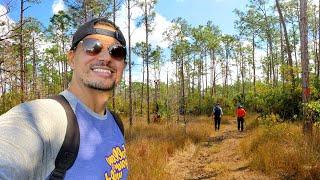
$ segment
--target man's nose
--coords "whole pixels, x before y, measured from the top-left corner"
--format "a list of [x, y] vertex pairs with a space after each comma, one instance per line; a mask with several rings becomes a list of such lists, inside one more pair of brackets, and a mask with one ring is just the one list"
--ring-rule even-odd
[[98, 55], [99, 60], [107, 61], [105, 62], [111, 61], [111, 57], [112, 59], [111, 55], [110, 55], [108, 50], [102, 50]]

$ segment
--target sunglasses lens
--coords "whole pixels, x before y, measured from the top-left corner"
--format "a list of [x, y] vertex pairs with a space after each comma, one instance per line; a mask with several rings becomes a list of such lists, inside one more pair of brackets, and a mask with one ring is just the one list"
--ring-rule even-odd
[[126, 48], [124, 46], [120, 45], [116, 44], [118, 45], [114, 45], [110, 47], [109, 46], [109, 51], [110, 55], [117, 59], [125, 59], [126, 55]]
[[102, 43], [99, 41], [95, 39], [91, 39], [87, 38], [89, 39], [84, 39], [83, 42], [83, 46], [86, 53], [93, 56], [99, 54], [101, 51], [103, 47]]

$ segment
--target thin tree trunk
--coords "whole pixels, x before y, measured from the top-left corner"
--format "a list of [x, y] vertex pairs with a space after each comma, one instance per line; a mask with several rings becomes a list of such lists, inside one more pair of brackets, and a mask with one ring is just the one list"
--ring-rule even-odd
[[293, 24], [292, 23], [293, 33], [293, 37], [294, 47], [295, 61], [295, 67], [298, 68], [298, 61], [297, 54], [297, 50], [296, 45], [297, 47], [296, 40], [296, 31]]
[[290, 46], [290, 44], [287, 31], [286, 26], [283, 15], [282, 14], [281, 8], [280, 7], [279, 0], [276, 0], [276, 4], [278, 11], [280, 19], [283, 29], [285, 40], [286, 46], [286, 50], [288, 57], [288, 63], [290, 70], [289, 72], [291, 77], [291, 81], [292, 89], [293, 89], [295, 85], [294, 84], [294, 76], [293, 71], [292, 54], [291, 56], [292, 52]]
[[216, 70], [216, 63], [217, 65], [216, 60], [215, 51], [214, 49], [212, 53], [213, 57], [212, 60], [213, 58], [213, 89], [214, 87], [213, 92], [213, 96], [216, 96], [216, 73], [217, 75]]
[[244, 60], [242, 47], [240, 42], [240, 62], [241, 60], [240, 67], [241, 78], [242, 88], [242, 97], [245, 97], [245, 91], [244, 76]]
[[186, 131], [186, 125], [187, 123], [185, 117], [185, 98], [184, 83], [184, 57], [182, 57], [181, 60], [182, 60], [181, 63], [181, 67], [180, 71], [181, 75], [180, 74], [181, 82], [181, 95], [182, 95], [181, 99], [182, 97], [181, 102], [181, 107], [183, 112], [182, 112], [184, 124], [185, 124], [185, 133]]
[[196, 69], [195, 55], [193, 57], [193, 61], [192, 76], [192, 80], [191, 89], [191, 93], [194, 94], [195, 79], [195, 67]]
[[143, 113], [142, 107], [143, 108], [144, 93], [144, 77], [145, 71], [144, 67], [145, 57], [146, 57], [144, 53], [144, 57], [142, 63], [142, 73], [143, 71], [142, 76], [142, 82], [141, 93], [141, 97], [140, 112], [141, 117]]
[[198, 75], [198, 85], [199, 99], [198, 101], [199, 113], [201, 113], [201, 107], [200, 109], [201, 105], [201, 100], [202, 102], [201, 93], [201, 62], [199, 59], [198, 66], [198, 72], [197, 77]]
[[145, 20], [146, 36], [146, 60], [147, 76], [147, 122], [150, 123], [150, 103], [149, 86], [149, 53], [148, 36], [148, 32], [149, 28], [148, 25], [148, 13], [147, 9], [148, 5], [146, 0], [145, 1]]
[[254, 91], [254, 95], [256, 95], [256, 74], [255, 59], [255, 33], [253, 33], [252, 42], [252, 56], [253, 62], [252, 60], [253, 72], [253, 83]]
[[115, 23], [116, 11], [116, 0], [113, 0], [113, 23]]
[[[283, 43], [283, 34], [282, 25], [280, 21], [280, 45], [281, 61], [282, 65], [285, 65], [284, 58]], [[282, 86], [284, 90], [285, 80], [285, 74], [283, 70], [282, 72], [282, 76], [281, 74], [282, 78]]]
[[84, 14], [84, 22], [87, 22], [88, 20], [88, 14], [87, 9], [86, 0], [83, 0], [83, 4]]
[[24, 54], [23, 37], [23, 28], [24, 10], [24, 0], [21, 0], [20, 3], [20, 26], [19, 43], [19, 47], [20, 65], [20, 80], [21, 98], [21, 102], [24, 102], [25, 100], [25, 96], [24, 98], [25, 92], [25, 86], [24, 82], [25, 78], [24, 77], [25, 73], [24, 68]]
[[[307, 8], [307, 0], [300, 0], [300, 28], [301, 56], [302, 76], [302, 88], [303, 92], [302, 95], [302, 99], [303, 103], [307, 103], [309, 100], [310, 95], [309, 80], [309, 67], [308, 46], [308, 29]], [[310, 119], [305, 117], [304, 128], [304, 132], [309, 133], [313, 132], [312, 131], [312, 123]], [[305, 109], [304, 111], [303, 110], [305, 116]]]
[[206, 86], [205, 90], [206, 88], [205, 92], [207, 93], [208, 87], [208, 79], [207, 75], [208, 77], [207, 66], [207, 55], [205, 50], [205, 56], [204, 54], [205, 62], [205, 88]]
[[225, 68], [224, 66], [225, 70], [225, 74], [224, 87], [224, 94], [226, 98], [228, 95], [228, 91], [227, 87], [228, 81], [228, 67], [229, 51], [229, 46], [228, 44], [225, 48], [227, 49], [225, 49], [226, 51], [226, 57]]
[[131, 14], [130, 10], [131, 10], [130, 4], [130, 0], [128, 0], [128, 43], [129, 61], [129, 119], [130, 127], [132, 127], [133, 123], [133, 116], [132, 99], [132, 77], [131, 70], [132, 72], [131, 65], [132, 67], [131, 58], [131, 26], [130, 27], [131, 20]]
[[302, 99], [304, 103], [308, 102], [309, 98], [309, 64], [308, 45], [308, 36], [307, 38], [308, 32], [308, 28], [307, 13], [306, 15], [307, 9], [307, 1], [305, 0], [300, 0], [300, 29], [301, 49], [301, 55], [302, 75], [302, 82], [303, 94]]
[[[112, 101], [112, 107], [114, 111], [116, 107], [115, 100], [116, 95], [115, 97], [116, 92], [114, 87], [112, 91], [113, 92]], [[116, 12], [115, 8], [115, 4], [116, 2], [115, 1], [117, 0], [113, 0], [113, 22], [115, 25], [115, 15], [116, 17], [115, 10]]]
[[313, 11], [314, 9], [314, 22], [313, 37], [314, 54], [315, 58], [314, 57], [315, 68], [315, 72], [313, 73], [317, 74], [318, 70], [318, 61], [319, 63], [318, 56], [318, 51], [317, 47], [318, 49], [317, 42], [317, 20], [316, 7], [314, 4], [313, 8], [314, 6]]
[[[316, 74], [318, 80], [320, 77], [320, 40], [319, 38], [318, 40], [318, 68], [317, 68], [318, 70]], [[319, 12], [318, 17], [318, 37], [320, 38], [320, 0], [319, 1], [319, 5], [318, 14]]]
[[272, 37], [270, 33], [270, 30], [268, 18], [265, 10], [264, 12], [264, 19], [265, 23], [267, 26], [266, 34], [267, 38], [267, 44], [269, 48], [270, 61], [269, 68], [270, 66], [270, 75], [269, 82], [272, 78], [272, 85], [274, 88], [275, 84], [275, 71], [274, 67], [275, 67], [274, 63], [273, 48]]
[[166, 82], [167, 80], [166, 89], [166, 105], [167, 117], [167, 121], [169, 118], [169, 92], [168, 94], [169, 90], [169, 81], [168, 72], [167, 70], [167, 75]]
[[36, 70], [36, 57], [35, 44], [35, 40], [33, 36], [32, 38], [32, 46], [33, 56], [32, 61], [33, 59], [32, 63], [33, 61], [33, 93], [34, 97], [37, 93], [36, 94], [37, 88], [37, 79], [36, 75], [37, 77]]

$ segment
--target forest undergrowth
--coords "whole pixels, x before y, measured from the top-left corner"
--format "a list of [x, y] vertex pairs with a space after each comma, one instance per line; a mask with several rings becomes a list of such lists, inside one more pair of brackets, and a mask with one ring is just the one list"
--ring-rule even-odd
[[[249, 162], [248, 166], [252, 169], [263, 173], [271, 177], [276, 177], [280, 179], [316, 179], [320, 177], [320, 146], [318, 142], [320, 142], [320, 130], [314, 127], [313, 136], [304, 135], [302, 131], [302, 125], [298, 123], [276, 122], [272, 116], [268, 116], [262, 120], [255, 115], [247, 117], [246, 123], [247, 133], [244, 138], [239, 139], [240, 143], [239, 148], [244, 156]], [[190, 116], [186, 118], [188, 122], [186, 127], [181, 123], [172, 120], [168, 121], [163, 120], [159, 123], [155, 123], [147, 124], [143, 118], [137, 118], [134, 124], [131, 128], [126, 124], [127, 155], [129, 160], [129, 169], [130, 167], [129, 179], [177, 179], [166, 171], [166, 167], [170, 158], [178, 151], [183, 151], [191, 146], [196, 146], [203, 142], [208, 140], [208, 138], [213, 131], [213, 127], [211, 118], [207, 116], [193, 117]]]

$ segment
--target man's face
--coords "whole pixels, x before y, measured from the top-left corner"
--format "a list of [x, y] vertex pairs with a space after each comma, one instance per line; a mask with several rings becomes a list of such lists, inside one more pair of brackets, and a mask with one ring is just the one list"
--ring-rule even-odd
[[[120, 59], [110, 55], [108, 48], [113, 45], [120, 44], [117, 40], [112, 37], [107, 36], [98, 34], [89, 35], [84, 38], [83, 41], [87, 39], [87, 40], [100, 41], [103, 47], [101, 52], [95, 55], [89, 54], [85, 51], [85, 44], [81, 42], [77, 45], [77, 48], [69, 53], [68, 57], [70, 65], [73, 70], [73, 80], [87, 87], [98, 90], [105, 91], [110, 91], [120, 82], [122, 75], [124, 69], [126, 64], [124, 59]], [[99, 24], [94, 27], [97, 28], [106, 29], [114, 31], [114, 29], [108, 26]]]

